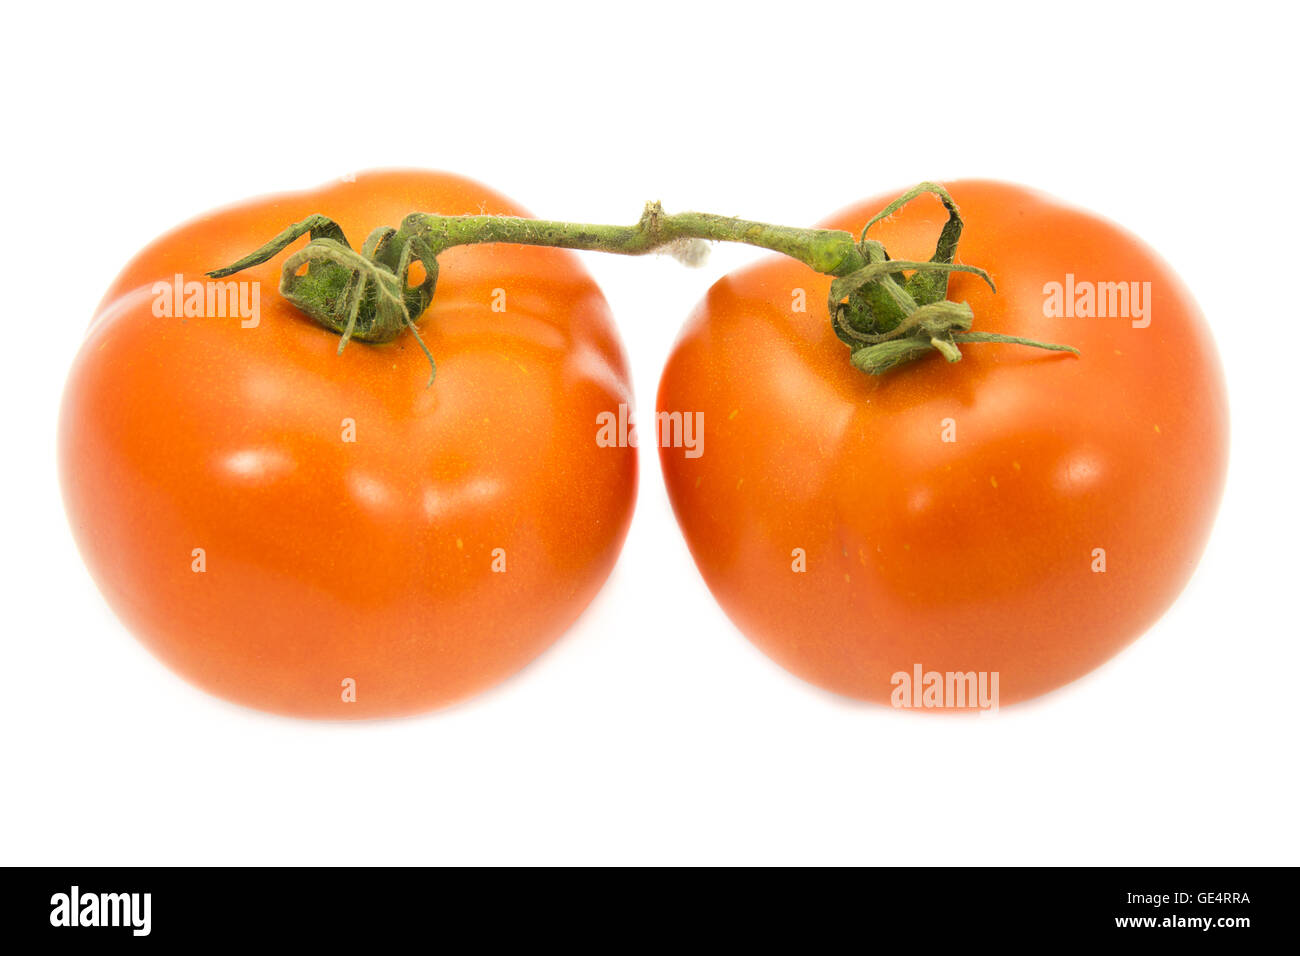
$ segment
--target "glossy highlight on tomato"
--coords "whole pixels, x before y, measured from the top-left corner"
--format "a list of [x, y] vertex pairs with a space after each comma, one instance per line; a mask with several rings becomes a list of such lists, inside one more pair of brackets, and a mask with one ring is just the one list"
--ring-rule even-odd
[[258, 284], [258, 318], [155, 314], [165, 287], [235, 261], [296, 221], [318, 212], [336, 219], [355, 248], [375, 226], [395, 225], [413, 211], [526, 215], [516, 204], [470, 180], [434, 172], [394, 171], [363, 174], [319, 189], [259, 199], [201, 217], [158, 239], [127, 266], [105, 296], [69, 376], [61, 413], [59, 444], [61, 481], [69, 519], [82, 555], [109, 603], [133, 633], [177, 673], [214, 694], [252, 707], [299, 716], [342, 719], [412, 714], [460, 700], [516, 672], [556, 639], [588, 604], [613, 566], [630, 521], [636, 486], [635, 449], [597, 446], [596, 417], [631, 402], [627, 366], [603, 296], [572, 253], [553, 249], [483, 245], [449, 250], [442, 256], [435, 300], [419, 325], [438, 365], [432, 387], [425, 356], [409, 333], [383, 346], [352, 342], [338, 355], [338, 335], [315, 324], [278, 296], [280, 262], [270, 261], [224, 281]]
[[[1074, 345], [1079, 356], [990, 343], [964, 345], [962, 361], [950, 364], [934, 354], [875, 378], [853, 368], [822, 307], [830, 281], [787, 259], [771, 258], [721, 279], [691, 316], [662, 374], [658, 412], [704, 413], [704, 455], [690, 458], [661, 438], [661, 462], [670, 498], [696, 563], [717, 600], [741, 630], [779, 663], [810, 682], [848, 696], [898, 705], [899, 673], [998, 673], [1002, 705], [1042, 694], [1088, 673], [1150, 627], [1186, 585], [1207, 540], [1223, 486], [1227, 457], [1227, 403], [1219, 362], [1205, 322], [1184, 285], [1149, 248], [1110, 222], [1019, 186], [968, 180], [947, 185], [966, 222], [957, 259], [990, 272], [996, 295], [976, 275], [952, 274], [948, 298], [971, 303], [977, 329]], [[895, 260], [927, 260], [946, 217], [938, 200], [925, 195], [871, 229]], [[857, 233], [893, 196], [887, 195], [847, 208], [823, 225]], [[1113, 282], [1146, 299], [1119, 315]], [[1086, 306], [1084, 291], [1101, 287], [1107, 304]], [[1060, 307], [1067, 288], [1080, 308]]]

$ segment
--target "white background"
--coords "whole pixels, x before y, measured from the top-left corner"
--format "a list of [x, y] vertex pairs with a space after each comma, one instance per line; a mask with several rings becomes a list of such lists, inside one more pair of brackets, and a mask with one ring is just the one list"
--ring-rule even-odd
[[[568, 10], [537, 3], [367, 4], [155, 6], [22, 4], [8, 9], [3, 52], [4, 281], [3, 656], [0, 660], [0, 862], [49, 864], [422, 863], [1297, 863], [1297, 731], [1295, 307], [1296, 5], [1016, 6], [869, 4], [599, 4]], [[529, 669], [474, 701], [429, 717], [356, 725], [298, 722], [245, 711], [195, 691], [160, 665], [115, 621], [80, 562], [61, 511], [54, 466], [54, 422], [63, 379], [98, 297], [132, 253], [162, 231], [209, 208], [267, 192], [307, 187], [353, 170], [397, 164], [449, 169], [485, 181], [544, 217], [631, 222], [645, 201], [808, 225], [852, 201], [924, 179], [986, 176], [1025, 182], [1110, 216], [1154, 244], [1186, 280], [1211, 320], [1228, 372], [1234, 431], [1229, 487], [1208, 552], [1188, 590], [1155, 629], [1099, 671], [1055, 694], [985, 719], [935, 719], [842, 701], [786, 675], [729, 624], [696, 572], [668, 507], [653, 449], [642, 449], [642, 486], [632, 529], [614, 576], [579, 624]], [[685, 316], [713, 280], [755, 254], [721, 247], [705, 269], [587, 255], [623, 330], [641, 408], [652, 407], [659, 372]]]

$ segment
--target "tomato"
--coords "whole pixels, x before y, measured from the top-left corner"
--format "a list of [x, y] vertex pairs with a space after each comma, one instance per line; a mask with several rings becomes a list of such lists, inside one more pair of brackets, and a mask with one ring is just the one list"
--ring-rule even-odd
[[[661, 433], [661, 461], [672, 505], [703, 578], [735, 624], [777, 662], [814, 684], [852, 697], [913, 707], [917, 675], [996, 675], [1001, 704], [1040, 695], [1092, 670], [1151, 626], [1184, 587], [1206, 542], [1224, 483], [1227, 452], [1226, 395], [1217, 355], [1199, 310], [1177, 277], [1144, 244], [1109, 222], [1016, 185], [971, 180], [949, 186], [966, 222], [957, 258], [992, 274], [996, 295], [976, 275], [953, 274], [948, 298], [971, 303], [976, 329], [1074, 345], [1080, 356], [993, 343], [965, 345], [962, 360], [951, 365], [935, 353], [875, 378], [854, 369], [822, 306], [831, 281], [786, 258], [765, 260], [718, 281], [689, 320], [662, 375], [658, 416], [703, 413], [703, 443], [691, 454]], [[894, 259], [927, 260], [946, 217], [938, 201], [926, 195], [871, 229]], [[1139, 283], [1125, 318], [1120, 302], [1089, 310], [1081, 302], [1090, 283]], [[892, 195], [851, 206], [825, 224], [857, 233]]]
[[353, 341], [337, 355], [338, 335], [315, 324], [277, 295], [281, 257], [224, 280], [260, 283], [260, 317], [251, 319], [165, 315], [164, 286], [229, 264], [313, 212], [337, 220], [355, 248], [376, 226], [395, 226], [410, 212], [524, 214], [517, 205], [481, 185], [443, 173], [397, 171], [366, 174], [312, 191], [259, 199], [202, 217], [157, 240], [127, 266], [105, 297], [69, 375], [59, 424], [61, 481], [72, 530], [99, 587], [128, 628], [174, 671], [216, 695], [257, 708], [306, 717], [351, 718], [411, 714], [464, 698], [516, 672], [560, 635], [596, 593], [615, 561], [630, 520], [636, 485], [635, 448], [598, 446], [597, 417], [631, 401], [627, 365], [604, 298], [572, 253], [550, 249], [481, 245], [444, 252], [434, 302], [420, 323], [422, 337], [438, 363], [431, 388], [428, 361], [409, 333], [381, 346]]

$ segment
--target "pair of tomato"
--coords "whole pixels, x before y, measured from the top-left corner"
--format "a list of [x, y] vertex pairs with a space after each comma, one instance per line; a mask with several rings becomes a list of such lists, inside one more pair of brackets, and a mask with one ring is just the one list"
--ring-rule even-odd
[[[637, 481], [635, 447], [597, 440], [602, 421], [632, 403], [626, 361], [603, 296], [573, 255], [559, 250], [497, 245], [459, 247], [442, 254], [435, 298], [419, 329], [439, 367], [431, 389], [426, 358], [412, 338], [346, 347], [275, 294], [280, 264], [269, 261], [210, 288], [205, 272], [237, 260], [291, 223], [324, 212], [354, 238], [415, 211], [523, 215], [521, 208], [478, 184], [442, 173], [386, 172], [215, 212], [160, 238], [130, 263], [106, 294], [68, 379], [60, 425], [61, 480], [72, 529], [97, 583], [126, 625], [174, 670], [213, 693], [254, 707], [301, 716], [347, 718], [417, 713], [468, 696], [519, 669], [562, 633], [592, 598], [612, 567], [631, 520]], [[1012, 185], [970, 181], [949, 187], [967, 222], [960, 257], [993, 275], [996, 296], [972, 276], [954, 275], [949, 297], [971, 302], [980, 329], [1073, 344], [1079, 357], [990, 344], [970, 346], [956, 365], [932, 356], [877, 378], [853, 368], [823, 309], [791, 303], [823, 301], [830, 280], [789, 259], [769, 259], [718, 281], [686, 326], [659, 385], [659, 411], [703, 416], [703, 456], [664, 442], [660, 458], [672, 503], [701, 573], [734, 622], [783, 666], [818, 684], [855, 697], [898, 703], [899, 673], [997, 672], [1003, 704], [1041, 693], [1087, 672], [1150, 626], [1186, 583], [1208, 535], [1226, 468], [1226, 399], [1213, 344], [1190, 296], [1156, 256], [1113, 225]], [[1121, 316], [1051, 317], [1043, 289], [1069, 276], [1071, 284], [1126, 282], [1146, 289], [1147, 326]], [[945, 215], [939, 202], [921, 199], [875, 227], [894, 259], [927, 259]], [[885, 202], [873, 199], [838, 214], [827, 225], [855, 231]]]

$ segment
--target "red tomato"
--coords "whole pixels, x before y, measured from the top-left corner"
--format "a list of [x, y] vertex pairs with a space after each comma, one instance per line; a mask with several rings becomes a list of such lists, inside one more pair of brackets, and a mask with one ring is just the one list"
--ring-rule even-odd
[[[972, 305], [976, 329], [1076, 345], [1080, 357], [1004, 344], [969, 344], [955, 365], [934, 354], [876, 378], [854, 369], [823, 308], [830, 281], [789, 259], [772, 258], [720, 280], [690, 319], [662, 375], [659, 412], [703, 413], [703, 454], [690, 458], [681, 447], [662, 447], [661, 460], [672, 504], [705, 581], [739, 628], [782, 665], [809, 681], [851, 697], [913, 705], [898, 674], [997, 674], [1002, 704], [1041, 694], [1087, 673], [1149, 628], [1185, 587], [1207, 540], [1225, 477], [1228, 427], [1225, 392], [1215, 348], [1199, 311], [1180, 281], [1153, 252], [1114, 224], [1018, 186], [972, 180], [949, 187], [966, 221], [958, 259], [992, 273], [996, 295], [975, 275], [953, 274], [948, 298]], [[895, 259], [928, 260], [946, 215], [938, 201], [926, 195], [871, 230]], [[1049, 316], [1048, 283], [1069, 284], [1077, 299], [1091, 284], [1139, 283], [1127, 316]], [[892, 195], [855, 205], [825, 223], [855, 233]]]
[[336, 355], [338, 336], [307, 319], [276, 293], [283, 256], [226, 280], [260, 283], [260, 319], [154, 315], [163, 289], [178, 274], [195, 281], [257, 248], [290, 224], [318, 211], [338, 221], [355, 248], [375, 226], [396, 225], [410, 212], [525, 214], [515, 204], [482, 186], [444, 173], [376, 172], [311, 191], [259, 199], [202, 217], [157, 240], [132, 262], [108, 291], [69, 376], [61, 415], [60, 462], [65, 503], [81, 552], [108, 601], [130, 629], [179, 674], [215, 694], [256, 708], [309, 717], [354, 718], [415, 713], [463, 698], [516, 672], [562, 633], [597, 592], [621, 549], [635, 498], [635, 448], [597, 446], [597, 416], [630, 402], [629, 373], [604, 298], [571, 252], [502, 246], [462, 247], [444, 253], [434, 303], [421, 322], [422, 336], [439, 363], [433, 387], [425, 357], [409, 333], [384, 346], [353, 342]]

